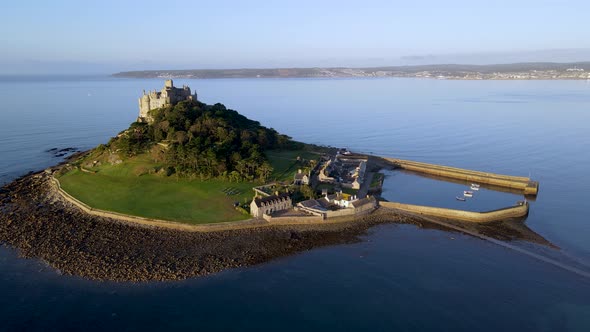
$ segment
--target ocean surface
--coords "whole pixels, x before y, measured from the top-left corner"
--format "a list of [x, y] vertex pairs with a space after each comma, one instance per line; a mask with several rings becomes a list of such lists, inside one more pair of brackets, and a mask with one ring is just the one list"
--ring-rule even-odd
[[[177, 282], [155, 283], [126, 283], [98, 282], [62, 275], [39, 260], [18, 258], [18, 251], [2, 245], [0, 251], [0, 330], [105, 329], [145, 330], [168, 329], [186, 330], [381, 331], [590, 331], [590, 279], [492, 243], [462, 234], [390, 224], [373, 227], [358, 243], [319, 248], [252, 267], [229, 270], [216, 275]], [[348, 148], [354, 151], [513, 175], [528, 176], [540, 182], [539, 196], [531, 202], [531, 211], [524, 225], [559, 249], [522, 241], [510, 242], [530, 251], [590, 272], [590, 223], [586, 207], [590, 185], [590, 81], [458, 81], [392, 78], [388, 79], [251, 79], [175, 80], [175, 85], [189, 84], [206, 104], [219, 102], [300, 141]], [[161, 89], [164, 79], [121, 79], [91, 76], [0, 76], [0, 184], [61, 161], [48, 149], [73, 147], [84, 150], [106, 142], [134, 121], [138, 112], [137, 99], [143, 90]], [[386, 173], [383, 197], [389, 200], [481, 211], [512, 205], [523, 196], [483, 188], [464, 203], [454, 199], [468, 188], [462, 183], [452, 183], [398, 171]]]

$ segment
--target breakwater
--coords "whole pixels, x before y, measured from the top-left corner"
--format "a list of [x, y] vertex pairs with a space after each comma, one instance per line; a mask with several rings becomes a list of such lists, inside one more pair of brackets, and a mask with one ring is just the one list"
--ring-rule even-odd
[[417, 215], [435, 217], [457, 220], [479, 223], [489, 222], [522, 217], [528, 215], [529, 205], [527, 202], [519, 202], [517, 205], [496, 210], [484, 212], [474, 212], [468, 211], [434, 207], [399, 203], [397, 202], [380, 202], [380, 206], [398, 211], [408, 212]]
[[512, 176], [464, 169], [453, 167], [406, 160], [393, 158], [382, 158], [397, 167], [415, 172], [429, 174], [447, 178], [458, 179], [478, 183], [513, 189], [523, 192], [526, 195], [536, 196], [539, 189], [539, 183], [527, 177]]

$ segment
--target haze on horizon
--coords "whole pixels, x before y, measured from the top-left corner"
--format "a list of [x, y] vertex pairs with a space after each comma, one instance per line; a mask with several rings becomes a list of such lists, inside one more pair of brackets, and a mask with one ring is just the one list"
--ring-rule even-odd
[[118, 1], [82, 2], [66, 0], [8, 3], [0, 5], [0, 27], [5, 33], [0, 36], [0, 74], [107, 73], [129, 70], [169, 69], [308, 67], [413, 65], [446, 63], [483, 64], [522, 62], [569, 62], [590, 60], [590, 42], [584, 29], [590, 2], [580, 0], [574, 1], [523, 0], [517, 2], [504, 0], [482, 3], [464, 0], [372, 1], [317, 1], [305, 0], [270, 3], [260, 0], [244, 2], [221, 0], [213, 2], [151, 1]]

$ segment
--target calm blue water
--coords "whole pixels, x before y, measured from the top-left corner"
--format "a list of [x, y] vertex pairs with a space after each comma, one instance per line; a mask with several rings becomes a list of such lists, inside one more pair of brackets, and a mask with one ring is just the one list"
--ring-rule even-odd
[[[383, 225], [372, 229], [360, 243], [322, 248], [248, 268], [227, 271], [214, 276], [171, 283], [99, 283], [61, 275], [37, 260], [22, 260], [13, 249], [0, 248], [0, 321], [4, 329], [87, 328], [246, 330], [338, 330], [403, 331], [444, 330], [467, 331], [479, 330], [590, 331], [590, 280], [492, 244], [466, 236], [404, 225]], [[175, 80], [176, 85], [189, 84], [205, 103], [219, 102], [301, 141], [349, 148], [357, 151], [507, 174], [529, 176], [541, 182], [541, 190], [526, 221], [527, 226], [562, 249], [553, 250], [529, 244], [523, 246], [566, 262], [590, 266], [590, 227], [584, 207], [590, 182], [586, 172], [589, 162], [590, 83], [579, 81], [459, 81], [400, 79], [344, 79], [340, 80], [278, 79]], [[0, 115], [0, 182], [53, 164], [58, 160], [44, 150], [71, 146], [86, 149], [105, 142], [137, 117], [137, 98], [143, 89], [159, 89], [163, 80], [116, 79], [105, 77], [37, 77], [19, 78], [1, 77], [0, 82]], [[453, 199], [466, 187], [398, 172], [387, 172], [384, 197], [393, 200], [483, 211], [509, 205], [523, 197], [484, 189], [464, 204]]]

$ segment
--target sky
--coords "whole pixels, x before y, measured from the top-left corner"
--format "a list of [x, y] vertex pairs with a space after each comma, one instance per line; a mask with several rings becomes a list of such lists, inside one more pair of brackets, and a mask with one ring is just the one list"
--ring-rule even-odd
[[545, 61], [566, 62], [590, 60], [589, 16], [590, 1], [502, 0], [464, 0], [352, 1], [291, 0], [271, 1], [254, 0], [176, 1], [171, 0], [117, 1], [18, 0], [1, 2], [0, 8], [0, 74], [70, 72], [109, 72], [150, 69], [249, 68], [339, 66], [353, 67], [437, 63], [503, 63], [527, 61]]

